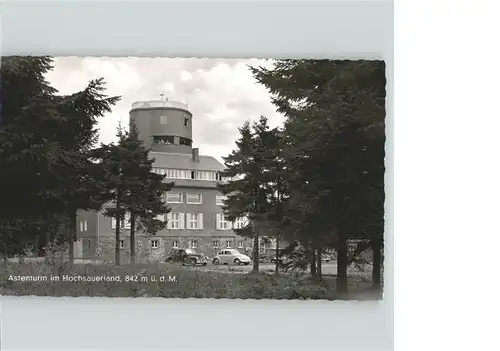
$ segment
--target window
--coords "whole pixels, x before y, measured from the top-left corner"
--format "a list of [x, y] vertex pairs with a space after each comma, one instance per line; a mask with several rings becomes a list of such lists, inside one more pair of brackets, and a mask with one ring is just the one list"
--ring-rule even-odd
[[130, 213], [127, 212], [124, 217], [124, 219], [122, 223], [122, 227], [125, 229], [130, 229], [131, 225], [130, 227]]
[[232, 228], [231, 222], [227, 221], [224, 216], [225, 215], [219, 214], [217, 214], [216, 217], [216, 229], [221, 230], [228, 230], [232, 229], [231, 226]]
[[159, 246], [159, 241], [157, 240], [151, 240], [151, 248], [158, 248]]
[[178, 240], [173, 240], [172, 244], [172, 248], [177, 248], [179, 247]]
[[180, 145], [183, 145], [192, 146], [192, 141], [189, 139], [184, 137], [180, 137]]
[[189, 204], [201, 204], [202, 202], [202, 194], [193, 194], [187, 193], [186, 196], [186, 203]]
[[181, 203], [183, 202], [183, 198], [182, 193], [173, 193], [167, 192], [166, 195], [166, 202], [169, 203]]
[[232, 247], [232, 243], [231, 240], [227, 240], [229, 241], [226, 241], [226, 248], [231, 248]]
[[166, 172], [162, 173], [166, 175], [166, 178], [173, 179], [190, 179], [190, 171], [186, 170], [172, 169], [164, 169], [164, 171]]
[[167, 135], [168, 136], [153, 136], [153, 143], [158, 144], [174, 144], [175, 142], [175, 136], [171, 136]]
[[189, 126], [189, 120], [190, 119], [186, 118], [184, 120], [184, 126], [187, 127]]
[[187, 213], [186, 215], [187, 229], [203, 229], [203, 214], [201, 213]]
[[195, 174], [195, 179], [200, 180], [206, 180], [213, 181], [217, 180], [217, 173], [212, 171], [196, 171]]
[[239, 240], [241, 241], [238, 241], [238, 248], [241, 248], [239, 249], [243, 248], [243, 241]]
[[197, 248], [197, 240], [192, 240], [190, 241], [190, 245], [189, 247], [193, 249]]
[[260, 253], [264, 253], [266, 248], [265, 241], [260, 239], [264, 239], [263, 238], [259, 238], [259, 251]]
[[83, 221], [80, 221], [80, 232], [84, 231], [83, 226]]
[[238, 217], [234, 223], [233, 229], [242, 229], [246, 227], [247, 223], [248, 223], [246, 218], [244, 217]]
[[[130, 214], [128, 213], [126, 213], [124, 217], [124, 219], [122, 219], [120, 225], [120, 229], [130, 229]], [[116, 227], [116, 219], [113, 217], [111, 217], [111, 229], [115, 229]], [[84, 224], [85, 229], [86, 228], [86, 224]]]
[[227, 198], [227, 196], [221, 195], [216, 195], [216, 205], [222, 206], [223, 204], [224, 206], [224, 202]]
[[160, 220], [158, 221], [162, 221], [164, 222], [166, 218], [165, 214], [160, 214], [156, 216], [155, 219]]
[[120, 240], [119, 245], [120, 249], [124, 249], [125, 245], [125, 241], [124, 240]]
[[88, 229], [87, 224], [87, 220], [85, 220], [84, 219], [83, 226], [84, 229], [82, 230], [87, 231]]
[[168, 117], [163, 115], [164, 116], [160, 116], [160, 124], [167, 124], [168, 120]]
[[216, 240], [215, 239], [212, 243], [212, 245], [214, 248], [218, 248], [218, 241]]
[[184, 229], [184, 214], [182, 213], [169, 213], [167, 216], [167, 229]]

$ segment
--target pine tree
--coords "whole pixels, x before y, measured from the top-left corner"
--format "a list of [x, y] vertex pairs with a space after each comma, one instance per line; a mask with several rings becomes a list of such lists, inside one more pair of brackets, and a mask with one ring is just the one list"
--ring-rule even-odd
[[111, 111], [111, 107], [118, 101], [119, 97], [108, 97], [102, 94], [104, 84], [102, 78], [90, 82], [86, 89], [70, 96], [60, 97], [58, 105], [58, 111], [65, 120], [66, 134], [58, 138], [62, 151], [56, 164], [55, 171], [58, 175], [57, 184], [58, 193], [65, 205], [67, 216], [69, 220], [69, 253], [70, 261], [74, 260], [73, 245], [76, 238], [76, 216], [78, 210], [99, 210], [108, 199], [104, 194], [105, 184], [104, 172], [101, 168], [100, 164], [93, 162], [94, 147], [98, 137], [97, 118]]
[[0, 240], [3, 244], [0, 249], [9, 254], [18, 253], [22, 248], [22, 244], [33, 240], [38, 230], [43, 228], [48, 218], [52, 217], [52, 212], [61, 208], [60, 204], [44, 186], [44, 180], [47, 176], [54, 156], [58, 151], [57, 143], [50, 139], [50, 124], [58, 121], [50, 112], [53, 104], [52, 100], [55, 89], [50, 86], [43, 76], [52, 68], [50, 57], [1, 57], [1, 72], [2, 88], [1, 92], [2, 114], [2, 124], [0, 128], [0, 208]]
[[3, 123], [0, 130], [0, 205], [6, 200], [0, 215], [0, 241], [8, 242], [10, 247], [17, 247], [18, 252], [24, 242], [46, 242], [51, 239], [51, 235], [45, 235], [58, 230], [63, 217], [69, 218], [74, 229], [70, 232], [69, 239], [71, 251], [76, 225], [76, 211], [68, 212], [69, 208], [87, 208], [94, 192], [89, 192], [89, 185], [93, 183], [90, 177], [94, 172], [88, 161], [88, 152], [95, 138], [95, 130], [96, 118], [109, 111], [118, 98], [109, 98], [102, 94], [103, 80], [92, 81], [84, 91], [67, 96], [57, 96], [57, 91], [48, 84], [44, 77], [47, 72], [52, 69], [52, 59], [48, 57], [3, 57], [1, 66], [2, 86], [2, 111]]
[[223, 210], [225, 215], [229, 221], [234, 221], [238, 218], [245, 217], [249, 220], [246, 226], [235, 231], [240, 235], [253, 238], [253, 250], [252, 254], [253, 262], [253, 273], [259, 273], [259, 239], [262, 228], [266, 228], [267, 218], [271, 205], [269, 198], [272, 191], [268, 185], [274, 179], [268, 167], [270, 154], [267, 147], [273, 137], [270, 131], [265, 117], [261, 117], [258, 123], [251, 125], [247, 121], [239, 130], [241, 137], [236, 143], [237, 148], [231, 154], [224, 158], [225, 169], [221, 176], [233, 179], [225, 183], [219, 183], [218, 188], [227, 198], [224, 203]]
[[[290, 184], [290, 198], [288, 202], [286, 219], [288, 235], [318, 249], [322, 246], [333, 244], [337, 251], [338, 259], [337, 290], [347, 291], [347, 240], [367, 236], [377, 245], [382, 242], [384, 191], [383, 193], [385, 126], [385, 64], [379, 61], [282, 60], [277, 60], [272, 70], [261, 67], [251, 68], [256, 79], [270, 90], [275, 105], [286, 117], [284, 133], [285, 144], [284, 157], [288, 173], [287, 180]], [[381, 261], [374, 259], [376, 265]]]
[[152, 166], [154, 159], [148, 158], [149, 150], [144, 147], [143, 143], [138, 137], [138, 132], [135, 125], [131, 123], [129, 132], [127, 136], [128, 143], [126, 148], [131, 151], [132, 161], [129, 168], [124, 171], [124, 176], [128, 179], [126, 194], [124, 198], [124, 202], [126, 209], [130, 214], [130, 233], [131, 263], [135, 263], [136, 254], [135, 251], [135, 239], [136, 229], [138, 226], [149, 234], [154, 234], [166, 226], [166, 214], [170, 212], [170, 208], [165, 205], [164, 198], [165, 192], [170, 191], [175, 183], [164, 183], [163, 181], [166, 175], [160, 175], [152, 172]]
[[151, 172], [153, 160], [148, 158], [149, 149], [144, 148], [143, 143], [139, 140], [136, 127], [132, 123], [129, 133], [119, 126], [117, 135], [119, 140], [116, 144], [102, 145], [98, 153], [102, 164], [106, 170], [107, 192], [112, 200], [112, 204], [105, 207], [104, 215], [115, 219], [116, 224], [115, 231], [115, 255], [116, 265], [120, 265], [120, 233], [127, 213], [130, 221], [131, 260], [135, 263], [135, 234], [138, 227], [150, 234], [162, 229], [166, 224], [165, 220], [158, 219], [158, 215], [166, 215], [170, 210], [163, 200], [164, 193], [172, 188], [173, 183], [163, 183], [164, 175], [159, 175]]

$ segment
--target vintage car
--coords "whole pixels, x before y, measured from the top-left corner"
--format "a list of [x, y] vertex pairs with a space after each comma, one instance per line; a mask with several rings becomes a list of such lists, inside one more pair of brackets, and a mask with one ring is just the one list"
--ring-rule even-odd
[[206, 266], [208, 262], [206, 256], [200, 253], [196, 253], [196, 251], [192, 249], [175, 249], [166, 257], [165, 262], [170, 263], [179, 263], [193, 265], [199, 265]]
[[234, 264], [238, 265], [241, 264], [248, 265], [251, 261], [247, 255], [241, 254], [238, 250], [234, 249], [225, 249], [219, 251], [213, 260], [213, 264]]

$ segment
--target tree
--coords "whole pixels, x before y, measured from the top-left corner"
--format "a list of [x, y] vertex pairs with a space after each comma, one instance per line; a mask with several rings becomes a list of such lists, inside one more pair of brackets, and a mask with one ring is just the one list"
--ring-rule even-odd
[[155, 160], [148, 157], [149, 150], [145, 148], [142, 141], [138, 137], [138, 132], [135, 125], [131, 123], [129, 132], [127, 135], [127, 149], [131, 151], [130, 155], [133, 161], [124, 171], [124, 176], [128, 179], [126, 195], [123, 200], [127, 211], [130, 213], [130, 231], [131, 263], [135, 263], [136, 254], [135, 251], [135, 236], [137, 224], [148, 234], [154, 234], [165, 227], [167, 223], [165, 218], [166, 214], [170, 212], [170, 208], [166, 206], [164, 199], [165, 192], [170, 191], [174, 184], [173, 182], [167, 183], [162, 183], [166, 175], [160, 175], [152, 172], [152, 165]]
[[101, 163], [106, 171], [107, 192], [112, 202], [110, 206], [106, 206], [104, 215], [115, 219], [115, 263], [120, 266], [120, 235], [122, 224], [125, 220], [125, 216], [129, 213], [130, 226], [131, 260], [135, 263], [135, 235], [137, 227], [143, 229], [148, 233], [152, 233], [163, 228], [166, 224], [165, 220], [158, 220], [157, 216], [167, 214], [170, 210], [165, 204], [163, 200], [164, 193], [172, 188], [173, 183], [163, 183], [164, 175], [151, 173], [153, 160], [148, 158], [149, 150], [145, 148], [139, 139], [136, 127], [132, 124], [129, 133], [120, 126], [118, 128], [118, 140], [117, 144], [102, 145], [98, 152]]
[[76, 218], [78, 210], [99, 210], [109, 198], [105, 194], [105, 173], [100, 164], [93, 161], [94, 149], [98, 137], [97, 122], [97, 117], [102, 117], [106, 112], [110, 112], [112, 106], [120, 99], [116, 97], [108, 97], [102, 94], [104, 84], [102, 79], [90, 81], [85, 90], [69, 96], [59, 98], [58, 110], [66, 125], [66, 134], [58, 139], [62, 150], [56, 163], [55, 169], [58, 193], [65, 205], [69, 222], [69, 256], [71, 262], [74, 256], [73, 249], [73, 243], [76, 238]]
[[240, 139], [236, 141], [236, 149], [223, 159], [226, 168], [222, 173], [222, 177], [231, 178], [228, 182], [218, 183], [218, 188], [227, 198], [224, 202], [223, 211], [228, 220], [232, 222], [241, 217], [246, 217], [249, 221], [244, 227], [236, 230], [239, 235], [253, 238], [253, 250], [252, 254], [253, 262], [253, 273], [259, 273], [259, 231], [266, 226], [267, 218], [271, 205], [269, 199], [271, 190], [268, 185], [273, 181], [273, 176], [268, 167], [270, 154], [267, 147], [274, 136], [270, 131], [265, 117], [261, 117], [258, 123], [251, 125], [248, 121], [239, 129]]
[[265, 146], [263, 153], [263, 160], [266, 164], [265, 168], [267, 183], [261, 185], [267, 190], [269, 207], [265, 217], [268, 231], [275, 239], [275, 262], [275, 275], [278, 275], [280, 264], [280, 244], [283, 236], [280, 233], [280, 226], [284, 217], [284, 207], [287, 196], [286, 167], [282, 155], [283, 149], [282, 134], [279, 128], [268, 130], [266, 120], [261, 119], [260, 123], [262, 126], [257, 129], [259, 133], [256, 137], [265, 141]]
[[[65, 216], [73, 222], [72, 226], [76, 228], [75, 215], [68, 214], [68, 208], [86, 208], [92, 196], [82, 195], [82, 189], [87, 188], [91, 172], [87, 153], [95, 139], [95, 130], [96, 118], [109, 111], [112, 105], [118, 101], [118, 97], [106, 97], [102, 92], [104, 83], [102, 79], [90, 82], [87, 88], [80, 92], [67, 96], [58, 96], [56, 90], [48, 84], [44, 77], [47, 72], [52, 69], [52, 59], [48, 57], [4, 57], [2, 61], [1, 69], [2, 83], [2, 111], [3, 123], [0, 130], [0, 179], [1, 187], [0, 205], [6, 200], [0, 215], [1, 242], [9, 242], [9, 246], [17, 246], [17, 251], [27, 242], [40, 242], [43, 237], [47, 243], [51, 236], [45, 234], [56, 231]], [[71, 251], [75, 228], [69, 236]]]
[[[0, 185], [1, 189], [0, 200], [0, 232], [3, 252], [10, 254], [18, 253], [22, 248], [22, 243], [33, 240], [37, 232], [52, 215], [53, 209], [61, 207], [50, 192], [45, 191], [44, 182], [53, 160], [53, 156], [58, 152], [57, 143], [49, 139], [51, 123], [57, 123], [57, 119], [51, 113], [53, 96], [55, 91], [44, 78], [44, 74], [52, 68], [50, 58], [46, 57], [35, 58], [31, 57], [2, 57], [1, 70], [2, 88], [1, 92], [2, 110], [2, 123], [0, 130]], [[31, 204], [27, 208], [26, 203]]]
[[286, 219], [288, 235], [315, 246], [332, 244], [336, 248], [338, 257], [337, 288], [340, 292], [347, 291], [347, 240], [368, 235], [374, 243], [382, 243], [384, 195], [383, 191], [385, 127], [385, 64], [381, 61], [278, 60], [272, 69], [262, 67], [250, 68], [256, 79], [270, 90], [273, 102], [286, 118], [284, 132], [285, 146], [284, 155], [290, 188]]

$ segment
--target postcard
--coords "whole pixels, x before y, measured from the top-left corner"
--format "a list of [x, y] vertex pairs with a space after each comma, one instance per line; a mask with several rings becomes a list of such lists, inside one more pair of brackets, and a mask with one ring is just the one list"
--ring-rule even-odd
[[2, 188], [0, 222], [0, 295], [261, 299], [342, 300], [373, 300], [382, 299], [384, 268], [384, 209], [386, 68], [383, 60], [232, 59], [174, 58], [29, 57], [2, 57], [1, 68], [0, 180]]

